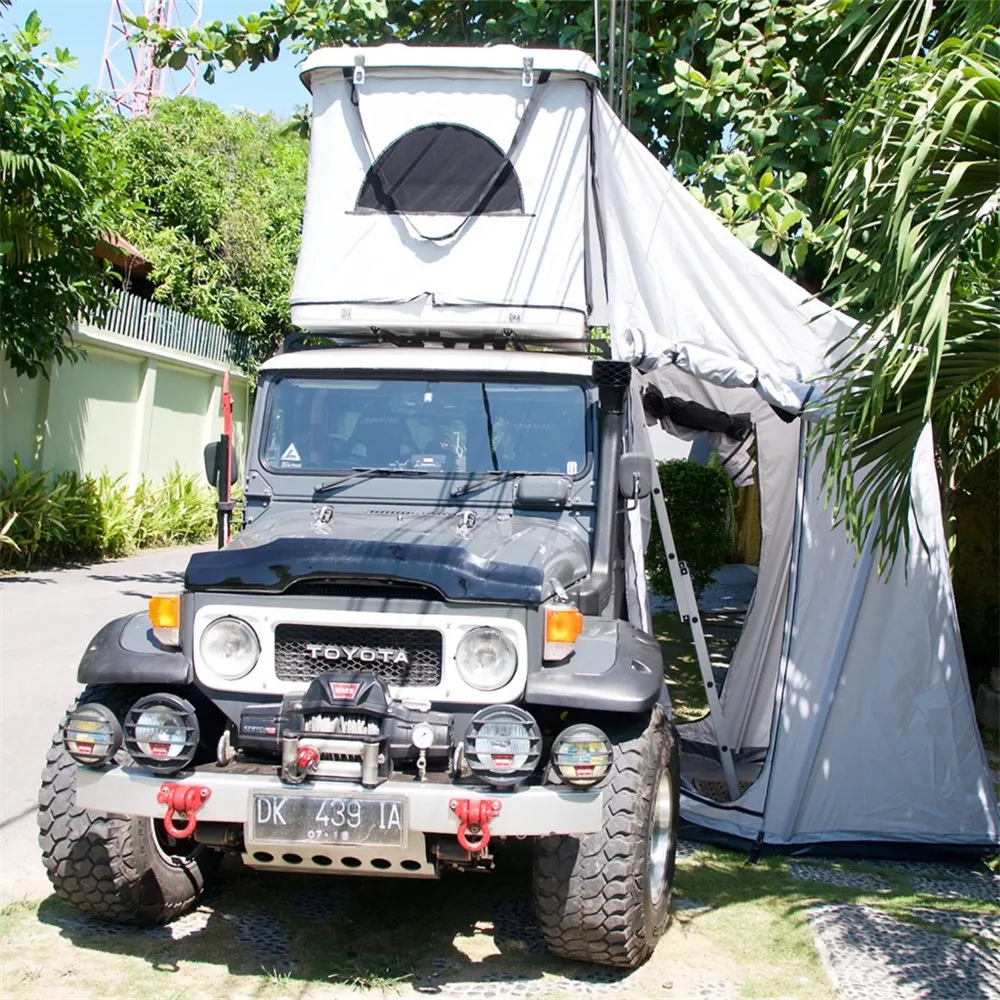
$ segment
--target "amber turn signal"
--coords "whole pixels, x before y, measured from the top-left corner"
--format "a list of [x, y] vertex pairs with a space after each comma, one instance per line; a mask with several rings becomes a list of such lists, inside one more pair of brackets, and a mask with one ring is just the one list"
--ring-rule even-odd
[[179, 634], [180, 628], [179, 595], [156, 595], [149, 600], [149, 616], [154, 637], [164, 646], [180, 646]]
[[583, 616], [576, 606], [561, 603], [546, 606], [544, 610], [545, 618], [545, 636], [543, 650], [543, 659], [547, 661], [556, 661], [564, 659], [572, 652], [576, 640], [583, 631]]

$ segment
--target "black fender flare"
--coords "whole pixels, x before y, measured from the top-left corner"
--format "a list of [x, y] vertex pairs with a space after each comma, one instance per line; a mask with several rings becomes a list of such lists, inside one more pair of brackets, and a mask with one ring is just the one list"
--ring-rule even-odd
[[662, 653], [655, 638], [626, 622], [588, 617], [573, 652], [565, 661], [536, 668], [528, 674], [524, 700], [528, 704], [621, 713], [646, 713], [660, 700], [664, 682]]
[[151, 623], [146, 611], [113, 620], [103, 627], [89, 643], [78, 667], [77, 681], [84, 684], [143, 684], [188, 685], [194, 680], [193, 663], [185, 652], [162, 646], [153, 635]]

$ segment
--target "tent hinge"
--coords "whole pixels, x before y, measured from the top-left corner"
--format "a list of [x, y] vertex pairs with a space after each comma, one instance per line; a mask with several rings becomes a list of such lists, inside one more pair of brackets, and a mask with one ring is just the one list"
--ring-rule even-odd
[[524, 56], [522, 66], [522, 86], [526, 88], [531, 88], [534, 84], [534, 59], [530, 56]]
[[354, 86], [362, 86], [365, 82], [365, 59], [363, 54], [357, 54], [354, 59], [353, 82]]

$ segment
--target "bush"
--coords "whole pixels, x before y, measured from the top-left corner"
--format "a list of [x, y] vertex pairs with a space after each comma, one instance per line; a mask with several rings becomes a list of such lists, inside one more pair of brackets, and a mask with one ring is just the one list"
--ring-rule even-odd
[[[697, 595], [712, 581], [713, 575], [728, 559], [731, 549], [731, 489], [729, 477], [718, 463], [705, 466], [688, 460], [680, 459], [659, 463], [658, 472], [679, 558], [687, 564]], [[673, 588], [655, 515], [646, 556], [647, 579], [653, 592], [665, 597], [673, 597]]]
[[158, 486], [143, 478], [133, 492], [127, 487], [124, 476], [113, 478], [106, 472], [97, 478], [69, 473], [55, 474], [23, 468], [15, 455], [13, 475], [0, 471], [0, 524], [5, 528], [0, 550], [0, 568], [26, 568], [40, 564], [57, 564], [123, 556], [143, 547], [185, 544], [208, 540], [215, 530], [215, 496], [194, 474], [185, 474], [177, 465]]

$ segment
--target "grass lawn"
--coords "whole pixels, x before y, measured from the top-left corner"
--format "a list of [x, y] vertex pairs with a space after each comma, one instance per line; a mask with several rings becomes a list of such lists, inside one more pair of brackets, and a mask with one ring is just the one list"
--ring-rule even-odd
[[663, 653], [665, 677], [671, 698], [674, 717], [680, 722], [689, 722], [703, 717], [708, 711], [704, 688], [698, 667], [689, 624], [682, 623], [677, 612], [661, 612], [652, 616], [653, 630]]

